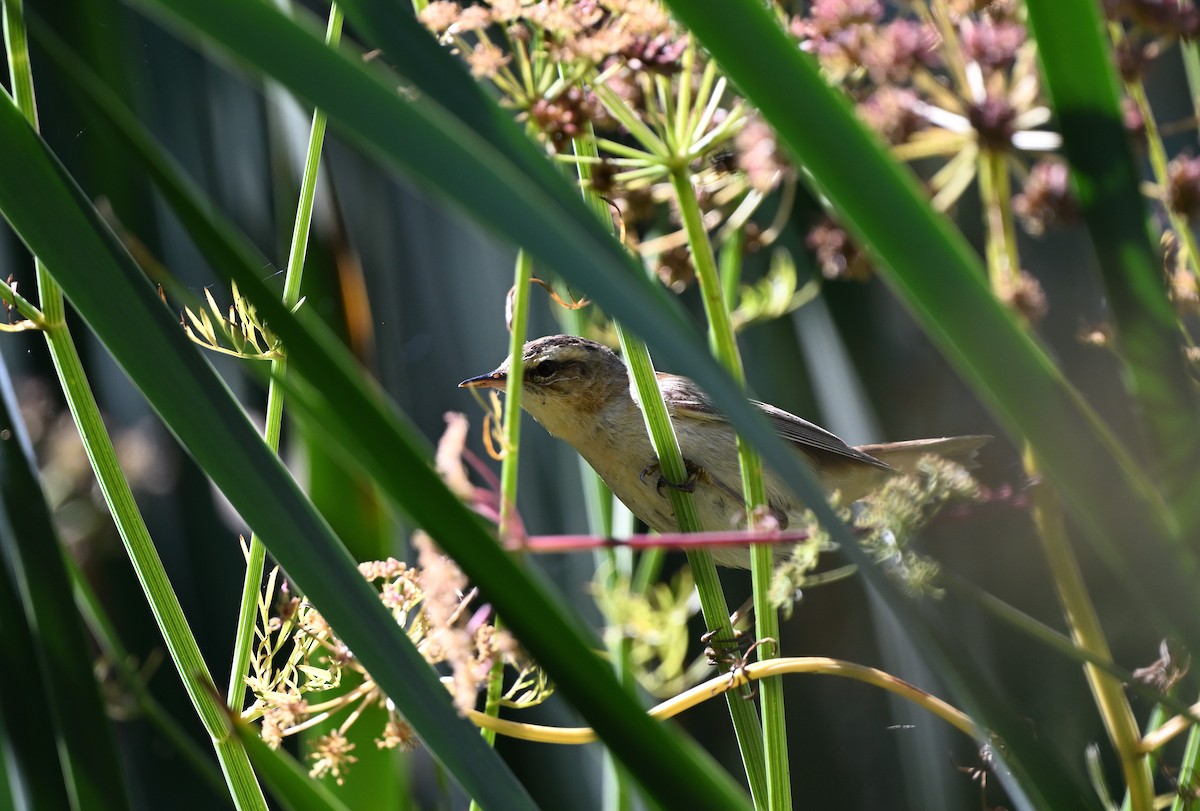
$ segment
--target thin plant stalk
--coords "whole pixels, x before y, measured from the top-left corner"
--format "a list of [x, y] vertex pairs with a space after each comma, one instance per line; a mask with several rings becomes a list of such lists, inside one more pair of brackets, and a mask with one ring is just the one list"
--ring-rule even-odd
[[[1033, 517], [1075, 645], [1111, 661], [1111, 654], [1067, 537], [1064, 516], [1056, 494], [1043, 485], [1033, 489]], [[1120, 761], [1128, 792], [1130, 811], [1150, 811], [1154, 806], [1153, 778], [1147, 757], [1138, 750], [1140, 733], [1121, 682], [1091, 664], [1084, 664], [1084, 670], [1109, 738]], [[1036, 474], [1036, 465], [1027, 451], [1026, 469]]]
[[[293, 233], [284, 282], [283, 301], [290, 308], [295, 307], [299, 301], [322, 149], [327, 121], [326, 116], [319, 108], [313, 114]], [[241, 712], [245, 694], [245, 679], [253, 646], [254, 632], [258, 614], [258, 602], [265, 565], [265, 546], [254, 532], [247, 550], [247, 565], [239, 611], [232, 663], [227, 692], [227, 706], [236, 713]], [[286, 357], [271, 360], [271, 378], [268, 388], [264, 433], [264, 441], [273, 452], [278, 453], [282, 421], [284, 394], [281, 380], [286, 373]], [[335, 2], [331, 5], [325, 41], [332, 47], [339, 43], [343, 19], [342, 11]]]
[[[39, 259], [35, 261], [44, 332], [53, 364], [94, 473], [181, 680], [214, 747], [231, 797], [239, 809], [266, 809], [266, 803], [245, 750], [231, 730], [213, 682], [121, 468], [65, 320], [64, 295], [48, 269]], [[33, 127], [38, 127], [36, 107], [21, 0], [3, 0], [4, 34], [14, 102]]]
[[[1044, 484], [1033, 489], [1033, 519], [1071, 635], [1077, 646], [1107, 660], [1111, 660], [1111, 653], [1067, 536], [1065, 520], [1057, 494]], [[1153, 807], [1153, 780], [1145, 757], [1139, 751], [1140, 732], [1121, 683], [1091, 664], [1084, 664], [1084, 672], [1110, 740], [1120, 761], [1132, 811], [1150, 811]], [[1011, 194], [1007, 164], [1002, 152], [982, 148], [979, 159], [978, 176], [987, 229], [986, 255], [989, 278], [996, 294], [1013, 289], [1019, 274], [1019, 261], [1011, 215]], [[1040, 478], [1037, 461], [1027, 446], [1023, 455], [1026, 474], [1035, 482]]]
[[[642, 341], [627, 331], [618, 322], [617, 328], [624, 359], [637, 392], [649, 436], [659, 461], [661, 474], [669, 481], [682, 482], [687, 479], [687, 471], [648, 351]], [[769, 787], [760, 720], [753, 705], [730, 693], [727, 702], [751, 792], [756, 809], [769, 808]], [[714, 633], [713, 644], [732, 643], [734, 637], [728, 607], [711, 553], [705, 550], [688, 550], [686, 554], [694, 579], [706, 627]], [[675, 488], [666, 488], [681, 532], [699, 532], [703, 529], [690, 494]], [[582, 192], [594, 210], [608, 216], [607, 205], [592, 188], [585, 186]], [[578, 140], [594, 149], [595, 138]], [[718, 665], [723, 671], [729, 669], [726, 662]], [[596, 156], [594, 151], [582, 154]]]
[[[511, 537], [515, 517], [518, 484], [522, 386], [523, 380], [523, 348], [527, 327], [532, 271], [532, 258], [522, 249], [516, 257], [513, 283], [510, 334], [510, 362], [505, 391], [506, 397], [502, 430], [504, 455], [501, 472], [501, 485], [499, 519], [499, 534], [502, 541]], [[496, 719], [499, 715], [503, 688], [504, 662], [502, 657], [497, 656], [490, 669], [487, 681], [484, 715]], [[481, 734], [490, 746], [495, 744], [496, 732], [487, 728], [481, 728]], [[497, 632], [502, 629], [502, 619], [497, 615], [492, 621]], [[477, 801], [472, 799], [470, 805], [471, 811], [483, 811]]]
[[[1169, 182], [1169, 159], [1156, 118], [1147, 97], [1144, 85], [1139, 77], [1123, 82], [1126, 92], [1135, 105], [1142, 119], [1149, 162], [1156, 185], [1164, 194]], [[1170, 207], [1164, 199], [1163, 205], [1188, 267], [1194, 274], [1200, 276], [1200, 252], [1194, 235], [1186, 218]], [[1194, 91], [1194, 42], [1181, 43], [1189, 83]], [[1108, 27], [1115, 46], [1119, 45], [1124, 35], [1119, 25], [1114, 23]], [[1193, 56], [1189, 57], [1189, 47]]]
[[74, 601], [87, 627], [103, 654], [105, 660], [116, 672], [122, 686], [126, 688], [136, 704], [136, 711], [153, 725], [218, 796], [225, 788], [221, 775], [214, 767], [211, 760], [195, 741], [157, 700], [146, 685], [144, 676], [134, 665], [134, 660], [120, 639], [99, 598], [74, 559], [68, 555], [64, 559], [74, 593]]
[[[1200, 759], [1200, 726], [1193, 725], [1189, 733], [1183, 755], [1180, 762], [1178, 777], [1178, 783], [1181, 788], [1185, 787], [1194, 791], [1197, 778], [1197, 764]], [[1176, 796], [1171, 807], [1171, 811], [1188, 811], [1192, 804], [1192, 794], [1181, 790]]]
[[[579, 465], [588, 511], [589, 530], [605, 537], [614, 537], [614, 496], [595, 471], [580, 456]], [[606, 747], [602, 756], [602, 775], [601, 786], [603, 811], [630, 811], [633, 807], [633, 786], [627, 774]], [[591, 160], [598, 159], [598, 151], [594, 134], [589, 130], [590, 137], [572, 139], [572, 147], [576, 160], [576, 168], [585, 201], [603, 222], [611, 224], [610, 206], [591, 188], [592, 166]], [[619, 580], [627, 580], [635, 590], [633, 550], [626, 548], [598, 550], [595, 555], [596, 568], [605, 574], [600, 587], [611, 591]], [[605, 633], [604, 640], [615, 673], [623, 686], [634, 693], [636, 684], [632, 666], [632, 642], [621, 633]], [[581, 334], [585, 322], [581, 311], [567, 310], [574, 334]], [[641, 564], [650, 562], [644, 555]]]
[[[1144, 727], [1146, 735], [1160, 728], [1168, 716], [1164, 704], [1159, 703], [1154, 705], [1150, 715]], [[1149, 752], [1146, 756], [1148, 767], [1152, 773], [1156, 770], [1159, 758], [1159, 752]], [[1130, 793], [1126, 791], [1123, 801], [1120, 807], [1121, 811], [1131, 811], [1131, 798]], [[1182, 769], [1180, 775], [1180, 785], [1184, 784]]]
[[[687, 165], [682, 163], [672, 168], [671, 181], [681, 213], [709, 325], [709, 334], [714, 353], [741, 385], [745, 385], [744, 372], [714, 255]], [[763, 736], [768, 786], [768, 808], [775, 809], [791, 809], [790, 774], [782, 680], [777, 677], [763, 680], [761, 687]], [[778, 613], [770, 597], [770, 588], [774, 570], [774, 548], [768, 544], [751, 545], [751, 569], [759, 660], [765, 660], [779, 656], [779, 632]], [[755, 517], [767, 501], [761, 461], [757, 451], [738, 436], [738, 450], [745, 505], [749, 526], [754, 529]]]

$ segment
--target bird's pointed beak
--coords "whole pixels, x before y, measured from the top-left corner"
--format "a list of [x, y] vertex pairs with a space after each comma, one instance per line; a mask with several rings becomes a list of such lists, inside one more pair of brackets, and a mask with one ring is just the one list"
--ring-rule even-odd
[[482, 375], [464, 380], [457, 385], [461, 388], [488, 388], [502, 390], [506, 387], [507, 373], [499, 369], [492, 372]]

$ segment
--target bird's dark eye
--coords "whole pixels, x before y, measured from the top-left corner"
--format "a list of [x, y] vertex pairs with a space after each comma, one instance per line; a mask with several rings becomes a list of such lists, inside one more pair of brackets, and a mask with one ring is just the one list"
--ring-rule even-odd
[[529, 373], [532, 378], [539, 379], [547, 379], [556, 373], [560, 367], [560, 362], [552, 359], [548, 359], [541, 362], [531, 369]]

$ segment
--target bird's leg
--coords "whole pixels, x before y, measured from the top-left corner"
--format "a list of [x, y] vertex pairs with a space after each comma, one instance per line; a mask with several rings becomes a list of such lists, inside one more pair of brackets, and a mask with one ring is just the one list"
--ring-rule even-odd
[[[715, 666], [727, 666], [731, 689], [749, 663], [750, 656], [760, 645], [777, 641], [767, 636], [751, 644], [748, 637], [739, 630], [735, 630], [732, 646], [721, 648], [720, 643], [706, 647], [706, 653], [709, 663]], [[753, 699], [758, 691], [750, 684], [746, 684], [742, 696], [746, 700]], [[702, 642], [711, 643], [717, 631], [710, 631], [701, 637]]]
[[670, 482], [662, 473], [660, 464], [656, 462], [645, 467], [639, 475], [639, 479], [644, 485], [648, 476], [657, 476], [656, 489], [657, 493], [661, 496], [664, 488], [669, 488], [677, 491], [690, 493], [694, 492], [698, 482], [709, 479], [708, 475], [704, 469], [685, 459], [685, 466], [687, 477], [683, 483]]
[[743, 604], [730, 615], [730, 624], [733, 630], [733, 639], [716, 639], [719, 629], [708, 631], [700, 637], [701, 643], [705, 645], [705, 653], [710, 664], [714, 665], [734, 663], [751, 649], [751, 641], [739, 627], [753, 612], [752, 598]]
[[732, 639], [716, 639], [719, 629], [707, 631], [699, 640], [705, 645], [705, 654], [710, 665], [716, 666], [732, 663], [739, 659], [743, 651], [750, 645], [750, 641], [741, 630], [734, 629]]
[[730, 622], [731, 626], [736, 628], [743, 624], [744, 621], [748, 621], [753, 614], [753, 598], [748, 598], [743, 604], [730, 615]]

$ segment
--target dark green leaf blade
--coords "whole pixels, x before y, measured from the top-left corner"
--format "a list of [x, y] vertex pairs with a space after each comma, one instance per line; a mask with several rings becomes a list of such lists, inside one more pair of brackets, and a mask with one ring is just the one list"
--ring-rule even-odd
[[21, 749], [33, 747], [42, 727], [58, 736], [59, 746], [48, 753], [53, 759], [37, 766], [47, 774], [62, 762], [58, 778], [68, 785], [76, 808], [117, 808], [128, 804], [112, 726], [95, 677], [90, 647], [82, 621], [71, 600], [71, 583], [62, 557], [64, 553], [38, 480], [30, 446], [5, 364], [0, 360], [0, 546], [5, 564], [4, 588], [15, 585], [14, 594], [21, 603], [12, 614], [5, 608], [3, 624], [27, 624], [34, 650], [28, 658], [5, 646], [9, 659], [5, 669], [39, 672], [45, 703], [7, 691], [8, 703], [43, 707], [37, 730], [28, 729], [12, 744]]
[[[846, 99], [826, 85], [812, 62], [785, 35], [777, 21], [753, 0], [668, 0], [670, 5], [720, 62], [729, 76], [765, 115], [837, 210], [842, 221], [882, 262], [881, 273], [937, 345], [1014, 436], [1029, 443], [1048, 478], [1059, 489], [1071, 513], [1116, 572], [1132, 568], [1126, 539], [1137, 536], [1168, 559], [1178, 559], [1175, 575], [1164, 571], [1162, 576], [1180, 578], [1170, 592], [1192, 593], [1185, 585], [1200, 566], [1196, 553], [1170, 543], [1175, 532], [1162, 510], [1162, 502], [1151, 481], [1030, 336], [988, 291], [982, 265], [960, 233], [933, 211], [911, 172], [898, 164], [855, 117]], [[1194, 611], [1171, 614], [1192, 639], [1200, 639]], [[1155, 603], [1141, 585], [1131, 584], [1147, 609]], [[737, 27], [720, 22], [729, 13], [738, 15]]]
[[445, 689], [358, 572], [354, 563], [206, 363], [196, 353], [140, 273], [69, 176], [11, 104], [0, 104], [0, 142], [10, 159], [0, 162], [0, 209], [29, 248], [50, 267], [70, 299], [184, 445], [242, 514], [267, 540], [272, 551], [353, 648], [435, 754], [472, 796], [493, 807], [533, 808], [527, 793], [469, 725], [457, 717]]
[[255, 727], [240, 721], [231, 721], [232, 730], [241, 740], [257, 773], [263, 780], [273, 797], [288, 811], [347, 811], [347, 807], [327, 788], [319, 781], [310, 778], [301, 765], [285, 752], [271, 749], [259, 736]]
[[[521, 573], [476, 518], [448, 492], [429, 466], [426, 441], [399, 417], [380, 403], [377, 390], [345, 370], [358, 368], [321, 326], [311, 320], [303, 327], [264, 289], [256, 274], [261, 262], [249, 261], [235, 249], [222, 255], [236, 264], [230, 271], [294, 352], [291, 366], [297, 377], [321, 381], [321, 385], [293, 385], [290, 392], [300, 401], [329, 392], [356, 398], [328, 410], [350, 429], [346, 439], [376, 474], [387, 473], [381, 481], [452, 553], [451, 540], [463, 545], [456, 557], [488, 593], [532, 652], [554, 674], [563, 693], [575, 697], [593, 725], [630, 763], [639, 763], [640, 776], [661, 791], [665, 804], [688, 808], [716, 796], [723, 807], [738, 808], [746, 801], [729, 779], [697, 750], [642, 713], [583, 642], [583, 632], [548, 598], [549, 588]], [[342, 636], [390, 694], [397, 688], [387, 683], [388, 668], [376, 662], [390, 657], [380, 643], [389, 637], [379, 628], [367, 631], [362, 610], [345, 604], [358, 599], [349, 581], [337, 586], [325, 582], [348, 560], [341, 549], [293, 542], [309, 519], [304, 515], [289, 527], [261, 533], [269, 548], [338, 630], [351, 628]], [[162, 335], [157, 344], [178, 346], [182, 337], [174, 323], [162, 334], [156, 321], [164, 317], [148, 287], [124, 278], [137, 270], [125, 266], [129, 259], [106, 237], [104, 241], [114, 253], [104, 262], [89, 262], [82, 273], [78, 252], [50, 253], [64, 269], [60, 283], [120, 359], [133, 348], [119, 327], [104, 322], [104, 275], [98, 267], [120, 272], [125, 298], [150, 296], [136, 314], [126, 305], [121, 315], [125, 325], [144, 315], [143, 329]], [[218, 452], [215, 443], [205, 444], [197, 425], [185, 424], [174, 398], [182, 396], [195, 404], [206, 401], [194, 387], [186, 394], [148, 378], [150, 360], [144, 352], [125, 367], [180, 438], [220, 485], [219, 469], [236, 459], [244, 492], [247, 478], [270, 480], [272, 463], [246, 458], [232, 446]], [[437, 753], [418, 721], [430, 715], [423, 707], [398, 702], [402, 711]], [[243, 491], [233, 502], [253, 526], [260, 504], [247, 508]], [[23, 238], [47, 237], [18, 226]], [[0, 209], [16, 204], [0, 195]], [[334, 595], [347, 588], [341, 606]], [[322, 334], [324, 342], [316, 342], [308, 333]], [[84, 217], [96, 228], [93, 214]], [[183, 353], [195, 355], [184, 343]], [[21, 224], [30, 224], [19, 211]]]
[[1177, 320], [1167, 297], [1160, 260], [1149, 227], [1137, 169], [1123, 121], [1117, 75], [1099, 5], [1091, 0], [1031, 0], [1028, 4], [1030, 29], [1036, 39], [1047, 90], [1061, 130], [1083, 211], [1108, 290], [1128, 386], [1139, 405], [1153, 454], [1153, 469], [1159, 475], [1167, 501], [1181, 525], [1184, 538], [1194, 540], [1200, 528], [1200, 432], [1196, 418], [1198, 404], [1195, 387], [1185, 367]]

